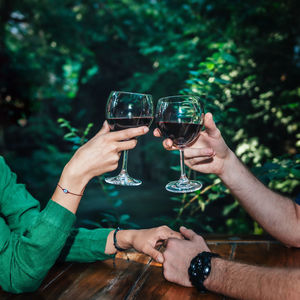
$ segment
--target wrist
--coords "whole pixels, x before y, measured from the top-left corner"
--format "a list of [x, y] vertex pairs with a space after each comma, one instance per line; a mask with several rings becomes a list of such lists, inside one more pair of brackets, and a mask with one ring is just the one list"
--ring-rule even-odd
[[75, 193], [81, 194], [84, 191], [85, 187], [89, 181], [89, 180], [86, 176], [79, 172], [77, 172], [76, 167], [75, 169], [70, 161], [64, 168], [60, 178], [59, 183], [63, 188], [67, 188], [69, 190]]
[[129, 249], [133, 247], [133, 241], [136, 231], [137, 230], [119, 230], [117, 233], [116, 238], [118, 246], [123, 249]]
[[209, 276], [211, 272], [211, 262], [212, 258], [221, 257], [216, 253], [204, 251], [195, 256], [191, 261], [190, 266], [188, 270], [189, 279], [193, 286], [194, 286], [201, 292], [207, 292], [206, 287], [204, 283], [207, 279]]
[[222, 277], [221, 273], [224, 268], [224, 260], [221, 258], [216, 257], [211, 259], [211, 271], [209, 275], [203, 283], [206, 289], [207, 288], [209, 290], [214, 291], [218, 290], [218, 278]]
[[238, 160], [236, 156], [232, 150], [230, 149], [228, 149], [228, 153], [224, 159], [223, 166], [222, 170], [218, 175], [223, 182], [226, 182], [231, 175], [234, 168], [233, 166], [237, 163]]

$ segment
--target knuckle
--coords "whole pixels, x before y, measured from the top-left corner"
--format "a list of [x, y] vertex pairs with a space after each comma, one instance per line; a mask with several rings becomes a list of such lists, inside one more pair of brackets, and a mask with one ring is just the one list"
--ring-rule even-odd
[[110, 148], [112, 152], [113, 151], [117, 151], [118, 149], [117, 145], [114, 143], [112, 143]]
[[116, 152], [112, 157], [112, 162], [115, 163], [119, 161], [119, 152]]
[[133, 141], [130, 141], [128, 145], [128, 149], [131, 149], [135, 147], [137, 143], [137, 141], [135, 140], [131, 140]]
[[117, 169], [118, 165], [117, 163], [115, 163], [111, 164], [108, 168], [108, 171], [112, 171], [116, 169]]
[[202, 236], [198, 235], [196, 235], [195, 238], [200, 242], [204, 242], [204, 238]]
[[187, 161], [192, 165], [194, 165], [196, 163], [194, 158], [190, 159]]
[[221, 133], [219, 129], [217, 127], [215, 134], [216, 139], [217, 138], [221, 137]]
[[132, 142], [133, 147], [135, 147], [136, 146], [138, 141], [136, 140], [138, 139], [133, 139]]
[[169, 229], [169, 227], [165, 225], [162, 225], [158, 227], [158, 231], [161, 232]]

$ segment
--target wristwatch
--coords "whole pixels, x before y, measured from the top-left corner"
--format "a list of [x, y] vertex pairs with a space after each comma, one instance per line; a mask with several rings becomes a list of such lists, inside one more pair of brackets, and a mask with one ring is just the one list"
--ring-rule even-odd
[[209, 275], [211, 271], [211, 258], [214, 257], [220, 257], [220, 255], [216, 253], [208, 252], [204, 252], [206, 251], [200, 253], [195, 257], [191, 260], [190, 266], [188, 270], [189, 277], [192, 284], [201, 292], [206, 292], [207, 290], [204, 286], [204, 284], [203, 284], [205, 280]]

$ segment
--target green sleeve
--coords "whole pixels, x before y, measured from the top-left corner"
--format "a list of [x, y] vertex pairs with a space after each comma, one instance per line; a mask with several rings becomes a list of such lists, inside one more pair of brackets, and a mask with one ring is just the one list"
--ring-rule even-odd
[[32, 291], [37, 289], [46, 275], [57, 259], [70, 233], [75, 217], [72, 213], [53, 201], [49, 201], [45, 209], [39, 213], [33, 222], [23, 234], [9, 231], [5, 238], [1, 237], [0, 254], [0, 263], [1, 267], [0, 278], [0, 285], [6, 291], [17, 293]]
[[45, 276], [57, 259], [69, 236], [75, 219], [75, 215], [63, 207], [53, 201], [49, 201], [45, 209], [40, 212], [40, 207], [39, 202], [30, 195], [25, 188], [25, 186], [16, 182], [16, 175], [9, 168], [2, 157], [0, 157], [0, 264], [1, 268], [0, 275], [0, 285], [4, 290], [16, 293], [32, 291], [38, 287]]
[[106, 255], [105, 251], [107, 236], [113, 229], [100, 228], [91, 230], [83, 228], [77, 228], [72, 231], [60, 256], [60, 260], [66, 261], [89, 262], [107, 259], [113, 257], [113, 255]]
[[5, 216], [6, 222], [10, 230], [21, 234], [25, 232], [27, 228], [38, 215], [40, 211], [40, 203], [35, 199], [31, 195], [26, 189], [24, 184], [17, 183], [17, 178], [16, 174], [12, 172], [3, 159], [0, 155], [0, 211], [1, 215]]
[[76, 229], [71, 229], [75, 219], [75, 215], [55, 202], [49, 201], [45, 209], [41, 213], [39, 202], [33, 198], [23, 185], [16, 182], [16, 176], [5, 163], [4, 159], [0, 155], [0, 264], [1, 268], [0, 277], [0, 285], [4, 290], [16, 293], [31, 291], [37, 289], [45, 276], [57, 259], [60, 254], [62, 259], [66, 261], [93, 261], [112, 257], [104, 254], [107, 236], [112, 229], [100, 229], [90, 230], [82, 228]]

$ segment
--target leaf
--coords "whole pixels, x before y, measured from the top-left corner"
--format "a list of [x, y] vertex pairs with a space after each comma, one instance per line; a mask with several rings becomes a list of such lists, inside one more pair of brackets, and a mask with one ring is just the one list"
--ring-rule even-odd
[[120, 207], [122, 205], [123, 201], [120, 199], [116, 199], [118, 200], [114, 203], [114, 207]]
[[238, 62], [236, 58], [232, 55], [227, 53], [222, 53], [221, 57], [227, 62], [234, 64], [237, 64]]
[[73, 132], [69, 132], [71, 133], [68, 133], [64, 135], [64, 139], [68, 139], [68, 138], [76, 136]]
[[239, 205], [237, 201], [236, 201], [230, 205], [225, 206], [225, 208], [223, 210], [223, 216], [226, 216]]
[[293, 174], [296, 178], [300, 179], [300, 170], [299, 170], [295, 168], [293, 168], [292, 170], [291, 168], [291, 172], [290, 170], [291, 174]]
[[170, 168], [175, 171], [179, 171], [177, 172], [181, 171], [181, 170], [180, 166], [171, 166]]
[[177, 197], [173, 196], [174, 197], [170, 197], [170, 200], [180, 202], [182, 201], [181, 197]]
[[111, 197], [115, 197], [119, 195], [119, 191], [115, 190], [111, 192], [109, 192], [109, 196]]
[[200, 199], [198, 201], [198, 205], [200, 206], [202, 213], [205, 209], [205, 203]]
[[142, 51], [144, 55], [147, 55], [155, 53], [159, 53], [163, 52], [164, 48], [162, 46], [156, 45], [155, 46], [147, 48], [143, 50]]
[[130, 219], [130, 215], [126, 214], [122, 214], [124, 215], [121, 215], [120, 219], [120, 223], [123, 223], [129, 219]]
[[[102, 212], [101, 215], [105, 217], [106, 217], [107, 220], [115, 222], [117, 221], [117, 219], [114, 215], [107, 213]], [[103, 221], [106, 219], [101, 220]]]

